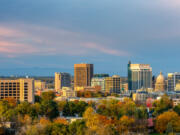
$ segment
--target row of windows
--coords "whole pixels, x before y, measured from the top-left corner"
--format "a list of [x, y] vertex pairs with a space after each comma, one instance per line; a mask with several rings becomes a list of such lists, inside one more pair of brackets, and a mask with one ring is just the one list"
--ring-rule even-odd
[[18, 96], [19, 98], [20, 94], [0, 94], [2, 96]]

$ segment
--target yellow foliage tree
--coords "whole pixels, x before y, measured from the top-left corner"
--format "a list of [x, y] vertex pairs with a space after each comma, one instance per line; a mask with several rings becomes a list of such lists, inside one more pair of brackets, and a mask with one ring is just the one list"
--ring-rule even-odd
[[130, 129], [133, 124], [134, 124], [135, 120], [134, 119], [124, 115], [124, 116], [121, 117], [120, 120], [119, 119], [116, 123], [117, 125], [117, 129], [120, 134], [123, 133], [127, 133]]
[[53, 121], [54, 123], [67, 125], [69, 124], [67, 120], [64, 118], [58, 118]]
[[157, 117], [156, 119], [156, 123], [155, 127], [156, 129], [159, 133], [163, 133], [167, 130], [168, 124], [171, 124], [172, 127], [174, 132], [180, 132], [180, 125], [179, 127], [180, 123], [180, 116], [178, 116], [178, 114], [173, 111], [167, 111], [169, 112], [165, 112]]

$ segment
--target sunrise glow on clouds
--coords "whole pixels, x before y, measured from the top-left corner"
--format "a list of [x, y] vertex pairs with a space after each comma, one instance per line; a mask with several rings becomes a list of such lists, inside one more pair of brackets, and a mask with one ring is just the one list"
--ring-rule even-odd
[[[101, 53], [112, 55], [121, 56], [125, 56], [129, 53], [107, 47], [106, 47], [95, 42], [88, 41], [88, 39], [86, 42], [85, 36], [82, 36], [81, 33], [72, 32], [64, 30], [59, 30], [51, 28], [45, 27], [39, 26], [41, 27], [30, 25], [23, 25], [23, 27], [21, 28], [16, 28], [16, 29], [9, 27], [0, 27], [0, 34], [1, 38], [0, 45], [0, 53], [7, 54], [8, 57], [11, 53], [11, 55], [15, 57], [15, 56], [22, 55], [27, 54], [25, 55], [33, 54], [52, 55], [60, 53], [60, 54], [75, 55], [82, 55], [82, 54], [86, 55], [90, 54], [94, 51]], [[30, 27], [32, 29], [28, 32], [26, 32], [26, 27]]]
[[[22, 0], [16, 1], [4, 0], [6, 1], [0, 1], [0, 61], [4, 67], [9, 67], [13, 61], [15, 66], [26, 66], [31, 67], [35, 66], [39, 67], [59, 65], [64, 64], [63, 66], [70, 65], [74, 63], [84, 62], [98, 64], [97, 68], [101, 69], [100, 64], [104, 65], [104, 67], [111, 65], [112, 70], [117, 71], [122, 68], [123, 71], [126, 71], [126, 66], [128, 59], [138, 63], [150, 63], [154, 67], [153, 71], [157, 71], [159, 74], [159, 68], [164, 64], [171, 71], [179, 68], [180, 64], [176, 66], [176, 62], [179, 57], [180, 43], [180, 19], [179, 15], [180, 11], [180, 0], [137, 0], [133, 1], [123, 0], [93, 0], [89, 1], [79, 0], [75, 1], [71, 0], [54, 0], [53, 2], [50, 0], [36, 0], [26, 1]], [[167, 59], [169, 59], [169, 63], [167, 66]], [[160, 60], [162, 64], [158, 64]], [[104, 68], [107, 70], [110, 68]], [[170, 66], [172, 63], [173, 67]]]

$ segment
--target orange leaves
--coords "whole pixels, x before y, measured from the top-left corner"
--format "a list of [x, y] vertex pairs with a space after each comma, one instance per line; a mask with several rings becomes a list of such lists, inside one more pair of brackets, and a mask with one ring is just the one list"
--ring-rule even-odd
[[121, 117], [119, 121], [118, 119], [116, 123], [117, 125], [117, 129], [119, 133], [123, 133], [128, 132], [132, 125], [135, 121], [134, 119], [124, 115], [124, 116]]
[[5, 101], [9, 101], [8, 102], [11, 107], [16, 107], [17, 103], [16, 99], [9, 97], [4, 99]]
[[49, 120], [46, 118], [42, 117], [40, 120], [40, 124], [45, 125], [47, 125], [51, 123], [50, 120]]
[[178, 114], [172, 111], [167, 111], [169, 112], [165, 112], [157, 117], [156, 120], [156, 127], [155, 127], [158, 132], [162, 133], [166, 131], [168, 124], [171, 124], [172, 128], [176, 131], [180, 131], [179, 124], [180, 126], [180, 116], [178, 116]]
[[52, 122], [59, 124], [68, 125], [69, 124], [67, 120], [63, 118], [58, 118], [56, 119]]

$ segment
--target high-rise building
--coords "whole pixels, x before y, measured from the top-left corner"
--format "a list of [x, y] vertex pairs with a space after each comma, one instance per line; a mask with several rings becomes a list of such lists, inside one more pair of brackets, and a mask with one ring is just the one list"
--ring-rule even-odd
[[122, 89], [122, 85], [120, 76], [116, 75], [115, 75], [111, 77], [106, 77], [105, 80], [105, 91], [108, 93], [120, 93]]
[[170, 91], [174, 91], [177, 83], [179, 83], [180, 77], [180, 73], [176, 72], [174, 73], [168, 73], [168, 81], [167, 88], [168, 86], [167, 90]]
[[16, 80], [0, 80], [0, 99], [11, 98], [13, 98], [17, 100], [18, 101], [26, 101], [32, 103], [34, 103], [34, 80], [32, 79], [20, 79]]
[[105, 90], [105, 78], [97, 77], [93, 77], [91, 81], [91, 86], [93, 87], [98, 86], [102, 87], [100, 88], [103, 93]]
[[60, 90], [64, 87], [71, 87], [71, 75], [68, 73], [60, 73], [56, 72], [55, 75], [55, 89], [56, 91]]
[[129, 90], [135, 90], [143, 88], [152, 88], [152, 69], [149, 64], [131, 64], [131, 62], [129, 62], [128, 65], [128, 86]]
[[74, 64], [74, 88], [76, 89], [78, 87], [83, 87], [90, 86], [91, 84], [91, 80], [93, 76], [93, 64]]

